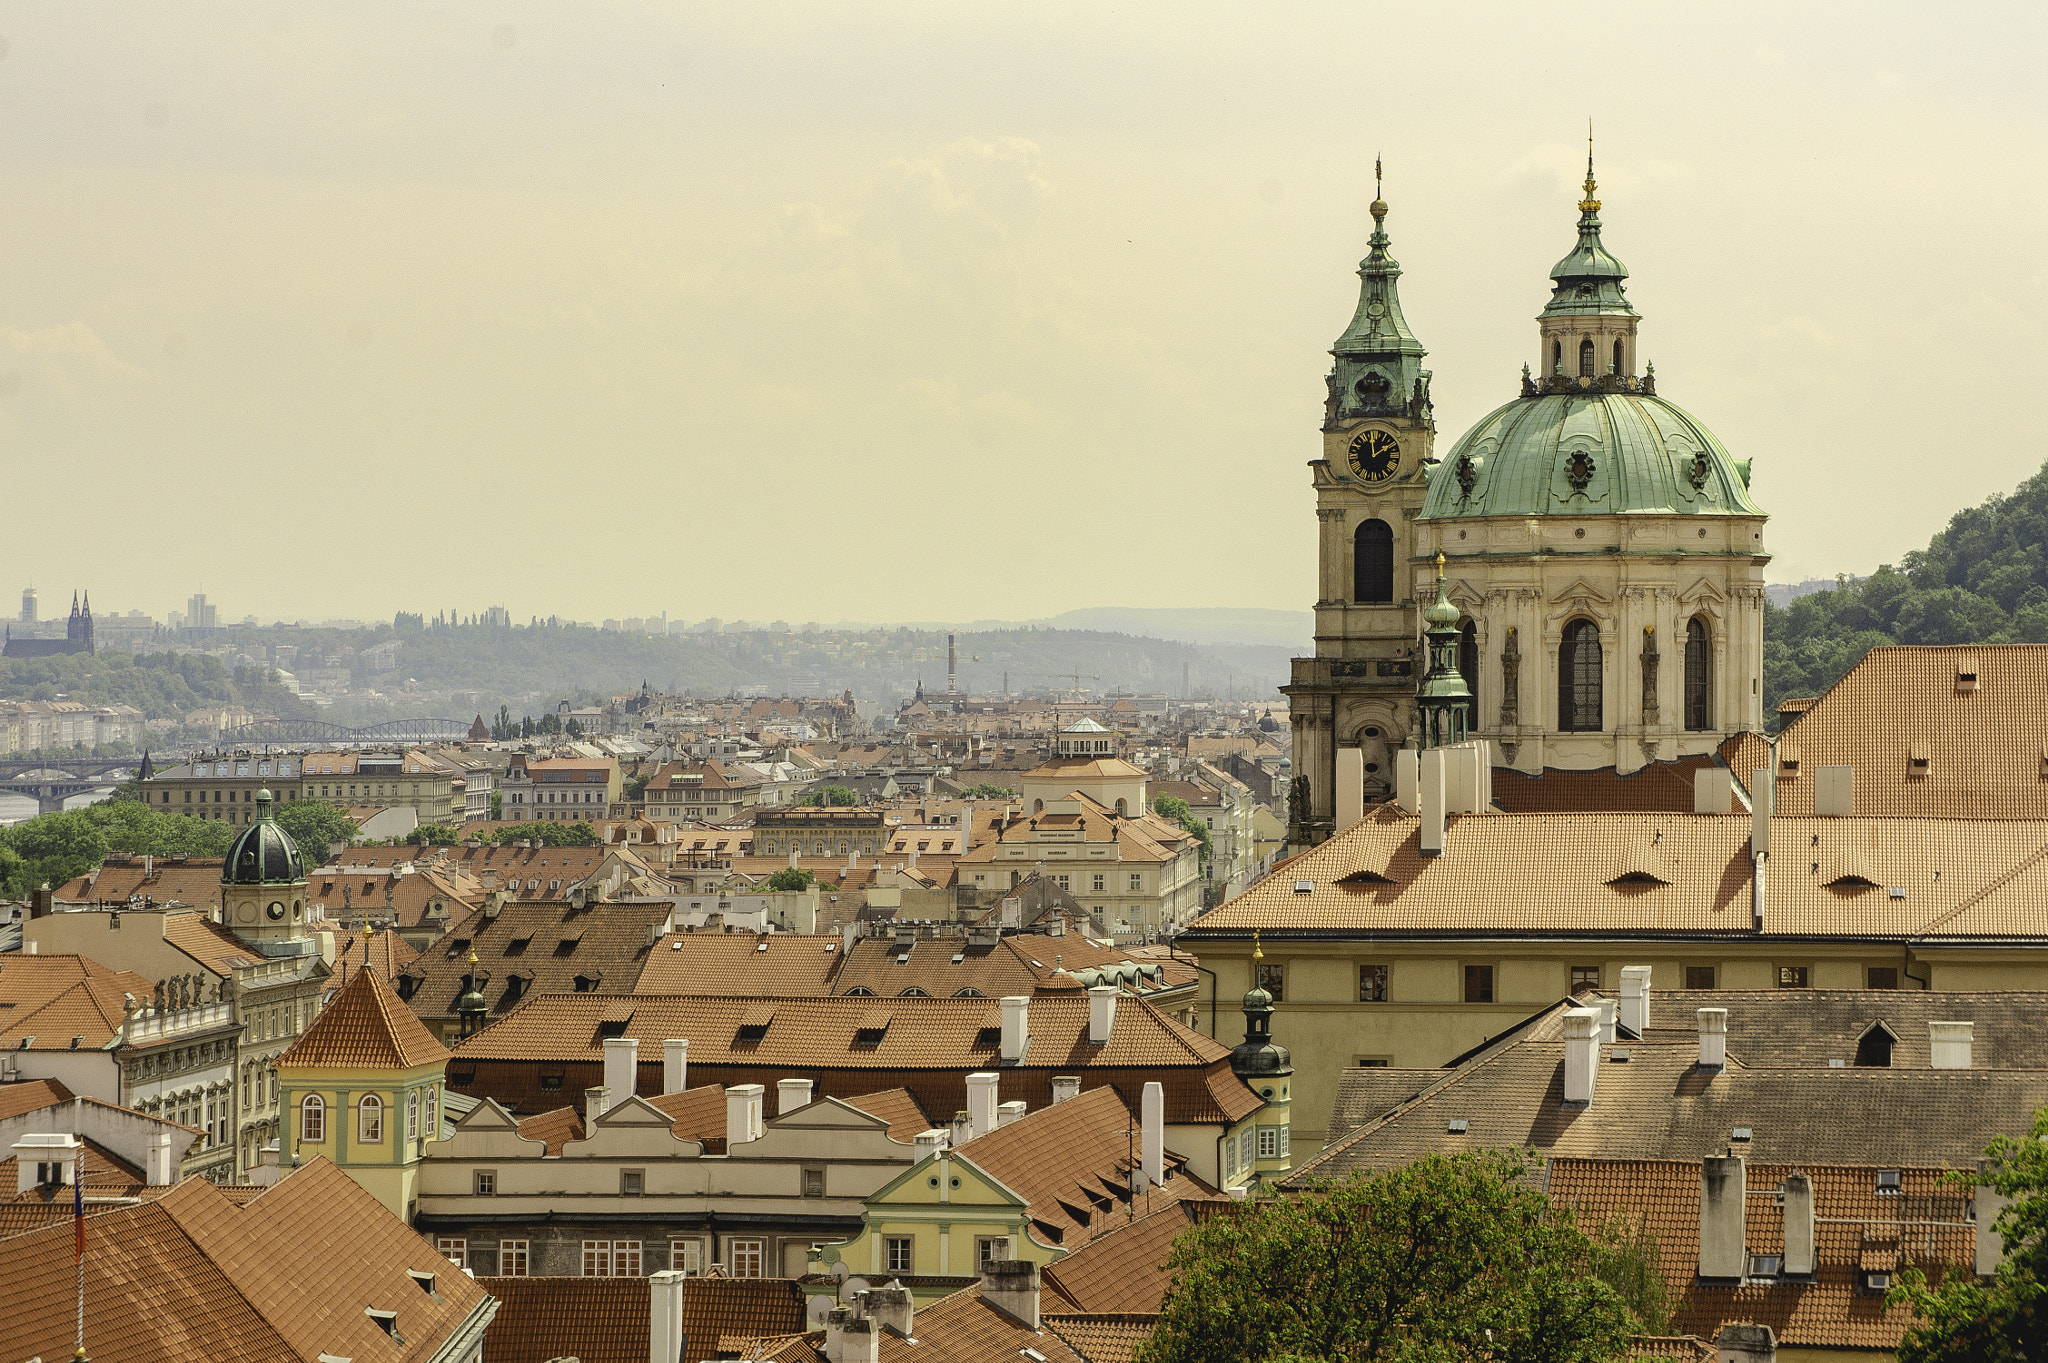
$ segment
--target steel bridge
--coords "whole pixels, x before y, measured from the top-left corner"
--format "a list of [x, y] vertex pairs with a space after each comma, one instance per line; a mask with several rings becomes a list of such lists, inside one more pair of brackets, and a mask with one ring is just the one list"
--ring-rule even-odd
[[281, 720], [222, 731], [219, 746], [246, 746], [307, 743], [364, 746], [459, 740], [466, 738], [473, 721], [439, 718], [415, 718], [387, 722], [355, 729], [316, 720]]

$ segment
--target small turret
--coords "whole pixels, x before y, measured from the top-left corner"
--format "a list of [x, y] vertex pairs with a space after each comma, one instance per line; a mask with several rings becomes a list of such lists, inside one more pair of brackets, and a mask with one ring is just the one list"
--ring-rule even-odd
[[1431, 748], [1464, 742], [1472, 729], [1472, 692], [1459, 667], [1459, 608], [1448, 600], [1444, 574], [1445, 555], [1437, 553], [1437, 594], [1435, 602], [1423, 611], [1428, 659], [1428, 670], [1418, 690], [1418, 702], [1421, 709], [1422, 747]]

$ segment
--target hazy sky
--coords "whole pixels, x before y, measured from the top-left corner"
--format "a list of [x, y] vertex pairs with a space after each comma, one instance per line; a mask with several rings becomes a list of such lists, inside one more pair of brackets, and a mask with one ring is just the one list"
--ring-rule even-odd
[[1030, 616], [1090, 605], [1309, 607], [1314, 591], [1311, 487], [1328, 347], [1352, 313], [1375, 153], [1383, 154], [1406, 317], [1431, 352], [1441, 452], [1516, 388], [1552, 264], [1571, 245], [1586, 116], [1595, 117], [1607, 244], [1625, 261], [1660, 389], [1755, 464], [1775, 580], [1869, 569], [2040, 466], [2048, 228], [2041, 5], [1824, 5], [914, 4], [78, 4], [0, 3], [0, 601], [33, 576], [49, 610], [88, 585], [98, 607], [165, 613], [203, 589], [234, 619], [505, 606], [527, 615], [938, 619]]

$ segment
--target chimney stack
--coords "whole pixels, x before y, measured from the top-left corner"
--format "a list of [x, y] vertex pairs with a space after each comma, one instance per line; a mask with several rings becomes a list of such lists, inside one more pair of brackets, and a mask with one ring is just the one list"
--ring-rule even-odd
[[1038, 1267], [1030, 1261], [1008, 1260], [991, 1260], [981, 1269], [981, 1295], [983, 1300], [1034, 1331], [1040, 1328], [1039, 1304], [1040, 1280]]
[[1972, 1069], [1973, 1054], [1973, 1023], [1966, 1021], [1930, 1021], [1928, 1025], [1930, 1034], [1931, 1069]]
[[998, 1088], [1000, 1076], [996, 1073], [980, 1072], [967, 1075], [967, 1110], [969, 1118], [969, 1139], [984, 1135], [996, 1129]]
[[806, 1079], [786, 1079], [778, 1080], [778, 1115], [786, 1115], [808, 1105], [812, 1101], [813, 1081]]
[[1426, 856], [1441, 855], [1445, 848], [1446, 794], [1445, 751], [1439, 748], [1420, 753], [1420, 816], [1419, 851]]
[[1119, 989], [1112, 985], [1098, 985], [1088, 988], [1089, 1012], [1089, 1041], [1093, 1044], [1105, 1044], [1110, 1040], [1114, 1025]]
[[1599, 1011], [1592, 1008], [1574, 1008], [1563, 1014], [1564, 1060], [1564, 1103], [1572, 1105], [1587, 1105], [1593, 1100], [1599, 1061]]
[[1815, 1206], [1812, 1180], [1806, 1174], [1795, 1172], [1786, 1176], [1783, 1187], [1783, 1225], [1784, 1255], [1782, 1270], [1786, 1276], [1811, 1277], [1817, 1270], [1815, 1230]]
[[1412, 749], [1403, 748], [1395, 751], [1395, 796], [1397, 805], [1406, 813], [1415, 814], [1419, 812], [1419, 751]]
[[1140, 1134], [1142, 1168], [1146, 1188], [1157, 1188], [1164, 1184], [1164, 1110], [1163, 1087], [1159, 1081], [1148, 1081], [1142, 1088]]
[[1770, 851], [1770, 837], [1772, 806], [1775, 794], [1774, 767], [1768, 766], [1753, 769], [1751, 791], [1752, 821], [1751, 856], [1767, 856]]
[[1719, 1363], [1776, 1363], [1776, 1340], [1770, 1326], [1750, 1323], [1736, 1323], [1723, 1326], [1715, 1342]]
[[663, 1042], [664, 1061], [663, 1094], [683, 1093], [687, 1087], [687, 1056], [689, 1043], [687, 1039], [668, 1039]]
[[1028, 1106], [1024, 1100], [1013, 1100], [999, 1104], [997, 1122], [998, 1128], [1005, 1126], [1027, 1114]]
[[1701, 1170], [1699, 1278], [1740, 1282], [1747, 1270], [1745, 1222], [1746, 1173], [1742, 1156], [1704, 1157]]
[[599, 1085], [586, 1088], [585, 1118], [586, 1122], [593, 1122], [610, 1109], [608, 1086]]
[[879, 1339], [874, 1323], [861, 1317], [850, 1306], [835, 1306], [827, 1314], [825, 1353], [828, 1363], [876, 1363]]
[[1725, 1069], [1728, 1019], [1728, 1010], [1724, 1008], [1702, 1008], [1697, 1010], [1699, 1051], [1698, 1064], [1701, 1069], [1718, 1070]]
[[1076, 1076], [1054, 1076], [1051, 1082], [1052, 1102], [1056, 1105], [1076, 1097], [1080, 1094], [1081, 1080]]
[[1356, 747], [1340, 747], [1335, 754], [1334, 832], [1341, 833], [1364, 818], [1364, 751]]
[[1619, 1024], [1639, 1040], [1646, 1035], [1649, 1025], [1649, 1010], [1652, 970], [1648, 965], [1624, 966], [1621, 971]]
[[1599, 1031], [1601, 1043], [1605, 1045], [1616, 1044], [1617, 1032], [1618, 1002], [1612, 998], [1600, 998], [1592, 1006], [1600, 1013]]
[[725, 1091], [727, 1110], [727, 1154], [735, 1153], [734, 1146], [759, 1138], [762, 1126], [761, 1116], [766, 1086], [759, 1084], [728, 1086]]
[[[1980, 1186], [1974, 1190], [1972, 1214], [1975, 1230], [1975, 1273], [1980, 1276], [1988, 1276], [1996, 1272], [2004, 1258], [2003, 1236], [1996, 1228], [1996, 1219], [2009, 1201], [1992, 1187]], [[1977, 1167], [1980, 1174], [1985, 1169], [1987, 1161], [1980, 1160]]]
[[899, 1286], [873, 1288], [857, 1294], [858, 1310], [879, 1329], [883, 1327], [892, 1328], [905, 1338], [911, 1338], [914, 1318], [914, 1302], [911, 1292]]
[[1695, 771], [1693, 783], [1694, 812], [1698, 814], [1726, 814], [1730, 812], [1732, 800], [1732, 772], [1725, 768], [1714, 767]]
[[683, 1284], [686, 1280], [686, 1274], [679, 1270], [666, 1270], [650, 1274], [650, 1358], [681, 1359], [687, 1342], [683, 1326]]
[[603, 1072], [604, 1086], [609, 1092], [609, 1103], [615, 1105], [635, 1096], [637, 1089], [637, 1038], [608, 1038], [603, 1043]]
[[1010, 996], [1000, 999], [1001, 1019], [1001, 1038], [1000, 1057], [1004, 1062], [1017, 1063], [1023, 1060], [1028, 1047], [1028, 1010], [1030, 999], [1026, 996]]
[[913, 1139], [915, 1158], [914, 1163], [923, 1163], [926, 1159], [935, 1157], [948, 1147], [950, 1132], [945, 1128], [931, 1128], [916, 1135]]
[[165, 1131], [159, 1131], [150, 1135], [146, 1167], [146, 1179], [149, 1187], [168, 1187], [176, 1182], [175, 1161], [172, 1133]]

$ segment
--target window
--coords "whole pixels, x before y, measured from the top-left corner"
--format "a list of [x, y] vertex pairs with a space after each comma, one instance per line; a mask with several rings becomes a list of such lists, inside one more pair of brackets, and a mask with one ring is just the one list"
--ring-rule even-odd
[[382, 1143], [383, 1101], [375, 1094], [366, 1094], [359, 1103], [359, 1126], [358, 1141], [363, 1144], [378, 1144]]
[[1364, 1068], [1391, 1068], [1391, 1057], [1384, 1055], [1369, 1056], [1365, 1055], [1354, 1056], [1353, 1064], [1357, 1067]]
[[1591, 338], [1583, 339], [1579, 348], [1579, 375], [1583, 377], [1594, 377], [1595, 355], [1595, 347]]
[[410, 1090], [407, 1095], [406, 1114], [406, 1139], [417, 1141], [419, 1134], [420, 1096], [418, 1090]]
[[637, 1197], [642, 1195], [644, 1190], [644, 1170], [636, 1169], [621, 1170], [620, 1181], [620, 1195], [628, 1197]]
[[1393, 533], [1386, 521], [1369, 519], [1359, 525], [1354, 535], [1354, 600], [1363, 603], [1393, 602], [1394, 598], [1394, 552]]
[[1471, 1003], [1490, 1003], [1494, 1001], [1494, 967], [1490, 965], [1466, 965], [1464, 969], [1464, 1001]]
[[1623, 356], [1624, 356], [1622, 339], [1616, 338], [1613, 344], [1613, 358], [1611, 372], [1618, 375], [1624, 373]]
[[1261, 1127], [1257, 1134], [1257, 1150], [1259, 1159], [1271, 1159], [1278, 1158], [1279, 1150], [1279, 1127]]
[[735, 1278], [759, 1278], [763, 1276], [764, 1256], [764, 1241], [760, 1239], [734, 1239], [729, 1242], [730, 1275]]
[[702, 1242], [694, 1239], [671, 1240], [669, 1265], [672, 1271], [682, 1272], [689, 1276], [698, 1276], [702, 1270]]
[[1093, 877], [1092, 887], [1094, 891], [1100, 893], [1106, 890], [1106, 873], [1095, 873]]
[[804, 1168], [801, 1173], [802, 1193], [803, 1197], [821, 1197], [825, 1196], [826, 1176], [824, 1168]]
[[1897, 989], [1899, 985], [1899, 972], [1897, 967], [1871, 967], [1866, 970], [1867, 989]]
[[439, 1114], [440, 1110], [438, 1085], [427, 1090], [425, 1134], [429, 1140], [440, 1140]]
[[1253, 1129], [1247, 1128], [1238, 1136], [1239, 1152], [1239, 1167], [1244, 1172], [1249, 1173], [1252, 1168], [1255, 1133]]
[[985, 1269], [989, 1263], [1009, 1259], [1009, 1236], [978, 1236], [975, 1241], [977, 1269]]
[[1256, 987], [1267, 992], [1275, 1003], [1284, 1001], [1284, 966], [1278, 963], [1259, 962], [1255, 964], [1255, 983]]
[[1599, 989], [1601, 984], [1601, 968], [1597, 965], [1576, 965], [1570, 967], [1570, 993], [1574, 998]]
[[1684, 724], [1687, 731], [1705, 731], [1711, 728], [1710, 654], [1708, 630], [1702, 619], [1695, 617], [1687, 623], [1684, 659]]
[[1685, 988], [1689, 990], [1711, 990], [1717, 987], [1717, 968], [1712, 966], [1686, 966], [1685, 971]]
[[1468, 620], [1462, 627], [1459, 638], [1458, 669], [1466, 684], [1471, 695], [1467, 713], [1469, 729], [1476, 729], [1479, 711], [1479, 682], [1480, 658], [1476, 622]]
[[495, 1196], [496, 1170], [478, 1170], [473, 1172], [473, 1194], [480, 1197]]
[[324, 1143], [324, 1100], [319, 1094], [310, 1094], [301, 1102], [301, 1143], [316, 1144]]
[[1598, 732], [1603, 725], [1602, 652], [1597, 623], [1580, 618], [1565, 625], [1559, 655], [1559, 730], [1565, 732]]
[[584, 1240], [582, 1244], [582, 1277], [641, 1277], [642, 1242], [635, 1240]]
[[1360, 963], [1359, 968], [1359, 1002], [1384, 1002], [1388, 1000], [1388, 983], [1389, 967], [1385, 964]]
[[1142, 888], [1142, 877], [1140, 873], [1131, 873], [1129, 876], [1129, 888], [1131, 892], [1139, 892]]
[[1855, 1065], [1860, 1068], [1890, 1068], [1896, 1036], [1887, 1028], [1879, 1023], [1871, 1026], [1858, 1039]]
[[1782, 966], [1777, 969], [1778, 987], [1783, 988], [1807, 988], [1809, 980], [1809, 968], [1805, 966]]
[[464, 1267], [466, 1263], [466, 1239], [459, 1237], [436, 1237], [436, 1250], [458, 1268]]

